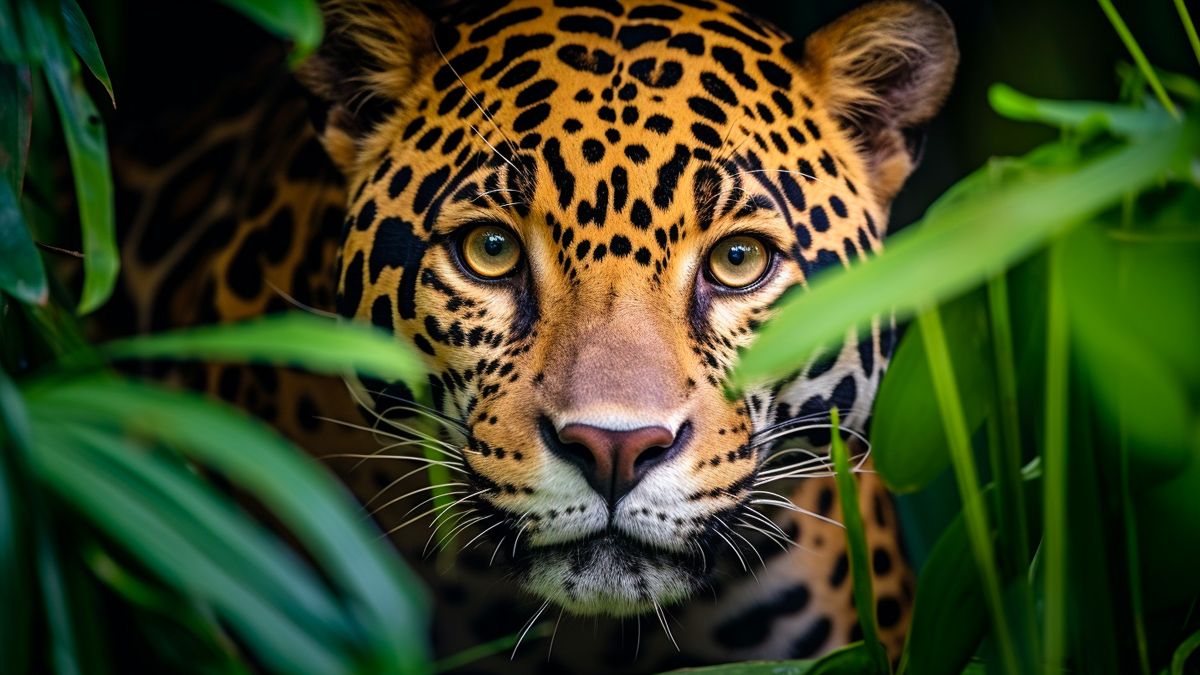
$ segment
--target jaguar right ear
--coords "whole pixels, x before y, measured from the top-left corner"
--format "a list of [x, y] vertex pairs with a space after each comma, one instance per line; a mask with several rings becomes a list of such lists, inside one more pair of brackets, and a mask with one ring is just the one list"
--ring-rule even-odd
[[804, 60], [815, 79], [822, 102], [856, 138], [872, 172], [872, 187], [883, 204], [891, 201], [917, 163], [919, 153], [910, 141], [941, 107], [951, 87], [959, 57], [954, 27], [944, 10], [929, 0], [878, 0], [854, 10], [812, 35], [806, 42]]
[[417, 8], [402, 0], [327, 0], [322, 7], [327, 33], [320, 48], [302, 64], [296, 75], [312, 96], [314, 125], [329, 155], [344, 173], [351, 176], [357, 168], [364, 143], [379, 122], [404, 101], [405, 94], [415, 79], [419, 66], [427, 58], [436, 58], [433, 22]]

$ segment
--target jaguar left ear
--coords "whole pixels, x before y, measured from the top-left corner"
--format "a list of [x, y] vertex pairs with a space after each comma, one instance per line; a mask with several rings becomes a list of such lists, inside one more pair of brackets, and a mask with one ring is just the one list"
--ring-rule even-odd
[[959, 55], [953, 24], [940, 6], [924, 0], [881, 0], [860, 7], [813, 34], [804, 45], [804, 64], [815, 80], [820, 100], [856, 137], [871, 167], [874, 191], [884, 205], [890, 203], [919, 160], [920, 128], [937, 113], [950, 90]]
[[434, 24], [424, 13], [404, 0], [327, 0], [321, 4], [327, 31], [321, 47], [299, 67], [297, 78], [310, 93], [314, 125], [328, 153], [343, 172], [349, 174], [355, 170], [363, 142], [376, 125], [401, 103], [416, 77], [419, 65], [427, 58], [435, 57]]

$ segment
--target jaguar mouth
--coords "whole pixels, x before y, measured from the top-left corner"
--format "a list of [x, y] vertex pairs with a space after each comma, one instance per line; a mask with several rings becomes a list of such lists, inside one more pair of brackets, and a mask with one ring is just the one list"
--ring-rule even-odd
[[611, 529], [570, 542], [526, 548], [514, 561], [518, 580], [530, 591], [576, 614], [603, 614], [620, 617], [641, 614], [683, 600], [704, 584], [710, 572], [709, 561], [714, 558], [698, 549], [688, 554], [657, 548]]

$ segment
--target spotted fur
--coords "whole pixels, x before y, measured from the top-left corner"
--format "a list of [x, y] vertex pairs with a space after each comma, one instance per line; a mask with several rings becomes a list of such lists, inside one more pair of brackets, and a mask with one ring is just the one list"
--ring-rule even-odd
[[[399, 1], [337, 0], [326, 4], [328, 39], [298, 73], [307, 103], [291, 84], [266, 92], [206, 132], [204, 151], [155, 164], [125, 157], [119, 175], [141, 199], [126, 245], [132, 313], [142, 328], [250, 316], [284, 307], [288, 298], [382, 326], [417, 348], [430, 368], [429, 388], [461, 499], [454, 524], [470, 544], [449, 576], [428, 572], [440, 591], [439, 648], [448, 652], [520, 624], [537, 610], [617, 617], [604, 625], [638, 631], [637, 646], [604, 641], [605, 657], [584, 657], [596, 642], [568, 625], [558, 644], [571, 669], [652, 668], [676, 640], [688, 661], [813, 656], [859, 636], [847, 582], [848, 565], [832, 491], [821, 458], [828, 441], [827, 411], [837, 405], [849, 429], [861, 431], [894, 343], [888, 318], [813, 361], [730, 402], [721, 379], [781, 294], [827, 269], [867, 260], [882, 250], [891, 201], [918, 160], [919, 128], [933, 117], [949, 88], [957, 58], [952, 27], [937, 6], [914, 0], [886, 0], [858, 9], [804, 41], [716, 0], [574, 0], [461, 3], [433, 18]], [[293, 373], [213, 367], [195, 381], [260, 413], [319, 453], [363, 441], [317, 418], [358, 416], [340, 390]], [[893, 654], [901, 645], [912, 590], [889, 500], [875, 479], [862, 478], [881, 628]], [[588, 477], [587, 458], [559, 437], [572, 424], [619, 433], [661, 427], [671, 439], [639, 465], [623, 494], [609, 495]], [[766, 276], [743, 290], [723, 288], [705, 270], [707, 254], [718, 240], [750, 233], [772, 249]], [[484, 280], [463, 265], [460, 237], [478, 224], [502, 225], [519, 239], [523, 255], [513, 275]], [[412, 396], [397, 383], [357, 382], [367, 406], [388, 419]], [[412, 464], [347, 476], [364, 501], [386, 496]], [[669, 611], [679, 618], [674, 636], [639, 632]], [[377, 516], [384, 528], [396, 527], [419, 495]], [[427, 533], [396, 533], [401, 549], [420, 551]], [[808, 448], [810, 463], [786, 470], [788, 447]], [[162, 240], [162, 219], [179, 223], [185, 242]], [[524, 589], [496, 588], [497, 571]]]

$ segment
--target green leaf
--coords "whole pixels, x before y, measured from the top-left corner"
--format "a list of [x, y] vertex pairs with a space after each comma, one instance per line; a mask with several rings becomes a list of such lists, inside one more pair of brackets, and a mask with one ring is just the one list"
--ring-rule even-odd
[[0, 3], [0, 61], [11, 64], [21, 63], [25, 61], [26, 57], [19, 34], [19, 30], [10, 3], [6, 0]]
[[15, 194], [21, 194], [31, 138], [33, 101], [31, 72], [29, 66], [0, 63], [0, 179], [6, 180]]
[[52, 95], [56, 103], [70, 158], [83, 235], [84, 261], [84, 283], [78, 310], [81, 314], [90, 312], [104, 304], [111, 295], [119, 269], [119, 257], [115, 240], [113, 186], [104, 125], [83, 84], [77, 59], [69, 50], [56, 9], [48, 3], [35, 0], [20, 0], [21, 17], [30, 49], [39, 57]]
[[413, 350], [390, 334], [364, 323], [341, 322], [301, 313], [282, 313], [235, 323], [184, 329], [115, 341], [102, 346], [102, 353], [113, 359], [163, 359], [180, 360], [197, 359], [239, 362], [244, 361], [297, 367], [316, 372], [349, 375], [360, 373], [386, 379], [402, 379], [415, 388], [422, 384], [425, 373], [421, 360]]
[[[871, 445], [875, 467], [890, 488], [897, 493], [913, 492], [926, 486], [948, 468], [950, 463], [949, 447], [935, 394], [921, 331], [911, 330], [906, 334], [889, 365], [887, 377], [883, 378], [877, 397], [876, 412], [871, 425]], [[990, 347], [987, 312], [981, 292], [975, 292], [950, 302], [942, 308], [943, 321], [969, 431], [974, 431], [982, 425], [992, 400], [992, 372], [988, 359]]]
[[1171, 675], [1186, 675], [1187, 671], [1185, 670], [1189, 657], [1200, 648], [1200, 631], [1189, 636], [1183, 643], [1181, 643], [1173, 655], [1171, 663]]
[[777, 314], [766, 322], [755, 342], [743, 355], [730, 380], [735, 388], [743, 388], [793, 369], [823, 347], [842, 338], [849, 327], [866, 325], [872, 317], [892, 311], [904, 316], [970, 289], [1029, 253], [1049, 238], [1083, 218], [1115, 203], [1122, 194], [1140, 189], [1196, 151], [1198, 135], [1195, 124], [1169, 126], [1159, 133], [1106, 153], [1068, 173], [1051, 174], [1031, 172], [1007, 185], [961, 199], [927, 215], [919, 224], [894, 236], [883, 254], [846, 269], [839, 269], [815, 278], [809, 291], [789, 294], [779, 304]]
[[0, 181], [0, 289], [23, 302], [41, 305], [47, 301], [48, 287], [42, 259], [31, 237], [15, 195], [7, 181]]
[[50, 415], [66, 416], [83, 424], [119, 425], [127, 433], [157, 439], [182, 451], [191, 459], [221, 473], [268, 508], [309, 551], [336, 586], [353, 601], [363, 625], [371, 631], [371, 645], [381, 660], [379, 669], [418, 672], [427, 669], [426, 600], [419, 580], [367, 529], [334, 479], [266, 426], [190, 394], [176, 393], [104, 377], [90, 377], [81, 379], [44, 381], [26, 390], [27, 402]]
[[1002, 84], [994, 84], [988, 90], [989, 101], [996, 112], [1013, 120], [1036, 122], [1068, 127], [1078, 127], [1097, 124], [1118, 136], [1137, 136], [1155, 133], [1176, 122], [1162, 107], [1155, 105], [1144, 108], [1115, 104], [1087, 101], [1062, 101], [1035, 99]]
[[92, 30], [86, 18], [76, 0], [61, 0], [61, 8], [64, 22], [71, 46], [75, 52], [106, 90], [115, 108], [115, 98], [111, 81]]
[[[1100, 227], [1088, 227], [1068, 239], [1071, 253], [1064, 261], [1063, 275], [1071, 324], [1071, 338], [1088, 367], [1085, 372], [1097, 401], [1110, 413], [1099, 420], [1113, 428], [1120, 414], [1131, 448], [1131, 467], [1135, 481], [1142, 484], [1167, 480], [1193, 459], [1189, 441], [1196, 415], [1190, 403], [1188, 387], [1200, 371], [1195, 345], [1200, 343], [1200, 313], [1178, 311], [1200, 300], [1200, 246], [1165, 243], [1116, 244]], [[1157, 297], [1169, 288], [1169, 302]]]
[[315, 0], [220, 0], [225, 4], [246, 15], [267, 30], [294, 43], [293, 52], [289, 60], [295, 66], [320, 46], [324, 28], [321, 12]]
[[1002, 601], [1000, 579], [985, 501], [978, 483], [978, 477], [956, 379], [938, 309], [934, 308], [918, 315], [917, 322], [925, 343], [935, 396], [942, 414], [942, 421], [949, 444], [951, 461], [962, 502], [967, 533], [992, 620], [993, 631], [1004, 672], [1014, 675], [1021, 671], [1015, 646]]
[[871, 672], [874, 668], [874, 658], [871, 650], [867, 649], [862, 642], [856, 642], [833, 651], [818, 660], [807, 673], [807, 675], [860, 675]]
[[29, 447], [29, 423], [21, 395], [7, 375], [0, 369], [0, 597], [4, 598], [4, 610], [0, 612], [0, 650], [5, 668], [14, 673], [27, 672], [29, 657], [31, 618], [33, 612], [29, 589], [29, 580], [32, 574], [28, 561], [31, 542], [26, 494], [29, 487], [23, 461]]
[[859, 503], [857, 484], [850, 468], [847, 449], [840, 434], [838, 409], [834, 408], [830, 412], [832, 441], [831, 452], [835, 468], [835, 475], [850, 561], [854, 600], [859, 622], [863, 632], [863, 643], [871, 659], [871, 667], [863, 673], [891, 674], [890, 663], [878, 635], [871, 567], [868, 559], [866, 535]]
[[748, 661], [710, 666], [690, 668], [685, 668], [669, 671], [672, 675], [810, 675], [816, 662], [812, 660], [803, 661]]
[[218, 564], [200, 542], [181, 534], [131, 477], [76, 440], [58, 433], [52, 428], [42, 430], [33, 462], [39, 476], [105, 530], [120, 541], [157, 573], [178, 587], [190, 589], [212, 601], [239, 630], [241, 634], [259, 647], [255, 652], [275, 669], [335, 673], [347, 671], [338, 667], [339, 659], [318, 640], [298, 630], [284, 613], [265, 601], [253, 586], [243, 582], [243, 570], [226, 568]]
[[934, 546], [920, 574], [909, 632], [901, 665], [901, 672], [917, 675], [956, 675], [977, 650], [987, 627], [987, 605], [968, 539], [964, 517], [960, 514], [943, 533]]

